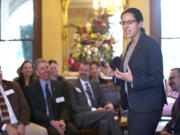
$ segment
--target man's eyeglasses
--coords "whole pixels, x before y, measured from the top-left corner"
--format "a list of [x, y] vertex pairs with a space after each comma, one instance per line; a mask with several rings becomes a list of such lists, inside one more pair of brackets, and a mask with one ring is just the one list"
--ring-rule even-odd
[[170, 79], [168, 80], [173, 80], [177, 77], [180, 77], [180, 76], [172, 76], [168, 78]]
[[135, 22], [138, 22], [135, 20], [127, 20], [129, 21], [124, 21], [120, 22], [121, 25], [125, 25], [125, 24], [129, 25]]

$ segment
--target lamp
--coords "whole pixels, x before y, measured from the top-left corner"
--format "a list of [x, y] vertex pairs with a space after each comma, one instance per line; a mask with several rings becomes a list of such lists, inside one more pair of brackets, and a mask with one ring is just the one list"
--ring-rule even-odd
[[96, 12], [98, 12], [98, 10], [99, 10], [104, 13], [107, 13], [109, 15], [113, 15], [116, 11], [121, 9], [123, 4], [122, 5], [123, 0], [93, 0], [93, 7]]

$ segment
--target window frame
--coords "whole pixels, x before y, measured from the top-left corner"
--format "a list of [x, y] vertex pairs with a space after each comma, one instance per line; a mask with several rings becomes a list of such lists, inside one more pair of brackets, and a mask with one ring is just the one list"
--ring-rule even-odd
[[150, 0], [150, 34], [153, 38], [159, 42], [160, 46], [161, 46], [161, 0]]
[[[42, 0], [33, 0], [34, 2], [34, 41], [32, 42], [33, 44], [32, 43], [33, 53], [32, 51], [33, 56], [32, 57], [33, 61], [38, 58], [42, 57]], [[0, 29], [0, 41], [9, 41], [7, 40], [2, 40], [1, 37], [1, 26]], [[0, 11], [0, 27], [1, 25], [1, 9]], [[1, 8], [1, 0], [0, 1], [0, 10]], [[16, 40], [8, 40], [11, 41], [18, 41]], [[20, 41], [24, 41], [23, 39], [21, 40], [17, 40]]]
[[42, 0], [34, 0], [34, 39], [33, 54], [33, 60], [38, 59], [36, 58], [41, 58], [42, 56]]

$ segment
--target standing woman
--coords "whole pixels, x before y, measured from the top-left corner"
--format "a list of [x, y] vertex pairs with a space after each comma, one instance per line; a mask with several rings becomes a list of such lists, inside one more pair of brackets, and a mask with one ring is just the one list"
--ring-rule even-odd
[[143, 26], [143, 18], [142, 14], [139, 9], [134, 8], [130, 8], [122, 13], [121, 18], [121, 23], [124, 35], [131, 40], [127, 47], [125, 54], [121, 62], [120, 68], [115, 70], [114, 74], [116, 79], [115, 83], [118, 83], [121, 87], [121, 103], [123, 108], [128, 110], [128, 135], [153, 135], [160, 119], [162, 114], [162, 109], [166, 101], [166, 97], [163, 84], [163, 64], [162, 55], [161, 51], [160, 46], [156, 41], [147, 35], [145, 33]]

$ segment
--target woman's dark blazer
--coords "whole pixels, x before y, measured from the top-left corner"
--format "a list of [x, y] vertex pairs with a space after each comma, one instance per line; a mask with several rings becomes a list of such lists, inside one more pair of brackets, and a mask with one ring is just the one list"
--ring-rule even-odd
[[[137, 112], [150, 112], [156, 110], [162, 109], [162, 108], [166, 102], [166, 97], [164, 89], [163, 80], [163, 64], [162, 55], [161, 51], [160, 46], [155, 40], [145, 34], [144, 29], [142, 29], [142, 33], [138, 42], [136, 46], [135, 47], [130, 59], [129, 60], [128, 64], [132, 72], [133, 77], [133, 81], [132, 83], [128, 83], [128, 97], [127, 95], [124, 88], [125, 88], [125, 82], [121, 80], [117, 80], [121, 87], [121, 103], [123, 108], [126, 109], [129, 107], [134, 111]], [[123, 69], [123, 66], [124, 60], [123, 58], [119, 69], [122, 73]], [[126, 54], [128, 49], [131, 43], [128, 44], [125, 56]]]

